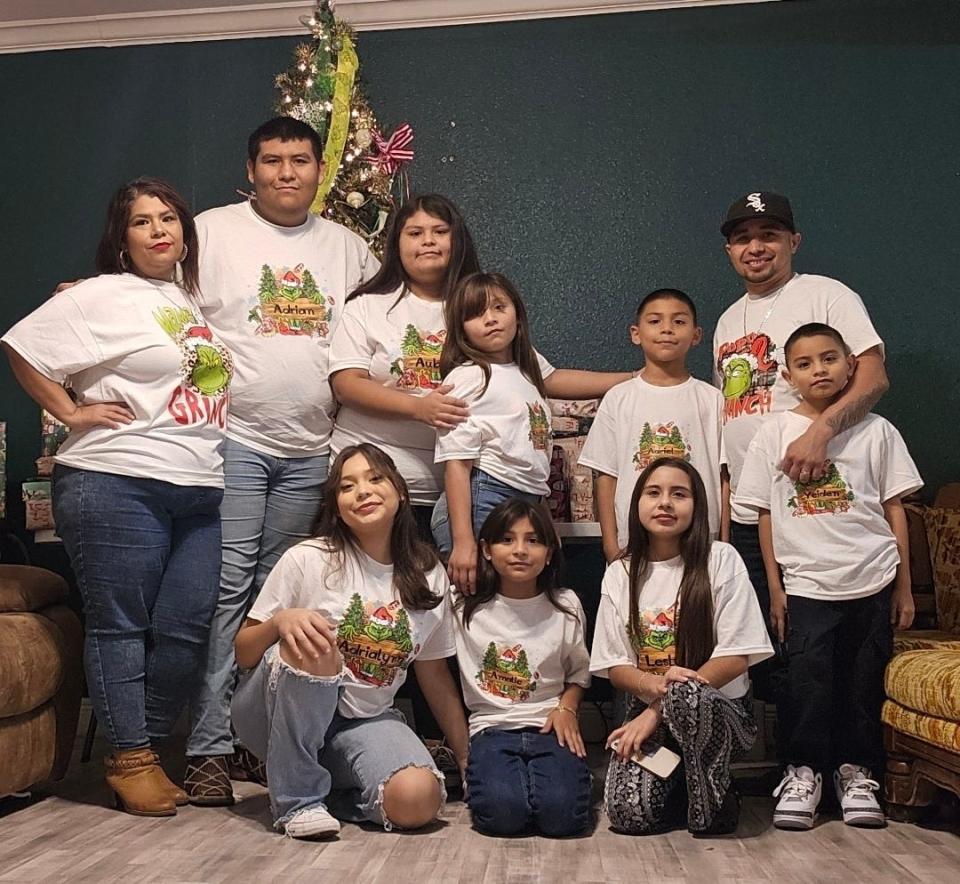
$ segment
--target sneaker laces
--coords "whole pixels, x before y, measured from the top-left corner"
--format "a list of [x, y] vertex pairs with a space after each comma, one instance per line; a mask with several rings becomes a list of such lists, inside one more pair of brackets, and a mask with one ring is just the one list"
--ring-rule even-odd
[[438, 769], [442, 772], [446, 771], [459, 772], [459, 768], [455, 754], [451, 748], [446, 744], [445, 740], [439, 740], [425, 739], [424, 743]]
[[861, 771], [857, 771], [848, 778], [845, 778], [842, 783], [843, 789], [845, 795], [865, 795], [869, 793], [872, 798], [872, 793], [879, 790], [880, 784], [875, 780], [869, 778]]
[[780, 783], [773, 792], [773, 797], [779, 797], [782, 793], [787, 797], [795, 797], [803, 799], [813, 794], [816, 788], [816, 782], [804, 778], [800, 776], [794, 771], [788, 771], [783, 778]]

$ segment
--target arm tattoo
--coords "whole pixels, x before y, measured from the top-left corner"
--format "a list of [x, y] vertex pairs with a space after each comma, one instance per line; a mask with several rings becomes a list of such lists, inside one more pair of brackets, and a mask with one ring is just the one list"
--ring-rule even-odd
[[849, 401], [842, 400], [836, 414], [830, 416], [825, 420], [835, 436], [856, 425], [868, 414], [878, 398], [875, 394], [871, 393], [863, 394]]

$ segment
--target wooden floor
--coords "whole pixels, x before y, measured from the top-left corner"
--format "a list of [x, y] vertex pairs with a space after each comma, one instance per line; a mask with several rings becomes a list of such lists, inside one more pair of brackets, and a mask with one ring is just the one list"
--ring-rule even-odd
[[[492, 839], [473, 832], [463, 803], [448, 803], [442, 822], [426, 833], [406, 834], [347, 824], [336, 841], [296, 842], [272, 831], [266, 791], [252, 784], [236, 783], [239, 801], [233, 808], [182, 808], [175, 818], [155, 819], [138, 818], [113, 810], [99, 760], [107, 747], [98, 741], [93, 762], [73, 765], [67, 778], [33, 803], [8, 799], [0, 804], [0, 881], [209, 882], [321, 881], [325, 884], [430, 884], [434, 882], [470, 882], [528, 884], [535, 882], [699, 882], [828, 882], [937, 882], [960, 881], [960, 838], [953, 832], [895, 823], [882, 830], [853, 830], [832, 817], [824, 818], [812, 832], [781, 832], [771, 828], [772, 798], [746, 797], [738, 836], [696, 840], [684, 831], [649, 837], [627, 837], [611, 832], [602, 814], [592, 836], [558, 842], [542, 838]], [[167, 767], [176, 772], [175, 759]]]

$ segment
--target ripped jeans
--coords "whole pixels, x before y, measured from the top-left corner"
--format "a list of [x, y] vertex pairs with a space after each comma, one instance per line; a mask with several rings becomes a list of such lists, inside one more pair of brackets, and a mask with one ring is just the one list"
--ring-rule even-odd
[[372, 718], [351, 719], [337, 713], [341, 676], [321, 677], [299, 672], [280, 659], [277, 644], [267, 650], [259, 665], [244, 675], [232, 701], [231, 716], [236, 735], [267, 766], [269, 795], [276, 828], [281, 828], [296, 813], [309, 807], [324, 806], [339, 819], [354, 822], [368, 821], [394, 828], [382, 811], [383, 786], [397, 770], [412, 766], [429, 769], [437, 778], [445, 802], [444, 781], [426, 748], [395, 710], [389, 709]]

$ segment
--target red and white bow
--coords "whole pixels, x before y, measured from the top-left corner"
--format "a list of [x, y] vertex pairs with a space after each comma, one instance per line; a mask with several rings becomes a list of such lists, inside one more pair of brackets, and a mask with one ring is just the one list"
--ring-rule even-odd
[[402, 123], [388, 139], [384, 140], [378, 131], [374, 130], [373, 137], [378, 153], [368, 158], [368, 162], [376, 166], [385, 174], [392, 175], [404, 164], [412, 160], [415, 152], [407, 146], [412, 142], [414, 135], [411, 126], [407, 123]]

